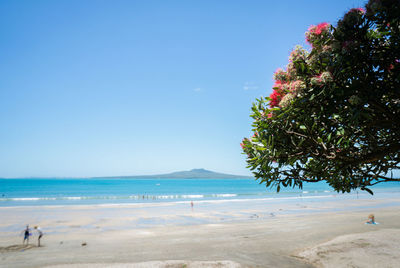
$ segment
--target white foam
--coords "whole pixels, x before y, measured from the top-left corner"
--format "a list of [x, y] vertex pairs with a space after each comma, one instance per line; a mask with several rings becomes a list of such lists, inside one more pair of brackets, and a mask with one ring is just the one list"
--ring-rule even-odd
[[34, 201], [41, 200], [41, 198], [10, 198], [10, 200], [17, 201]]
[[180, 197], [185, 198], [202, 198], [205, 196], [203, 195], [183, 195]]
[[213, 194], [212, 197], [233, 197], [237, 196], [237, 194]]
[[80, 200], [84, 198], [85, 197], [66, 197], [61, 199], [72, 200]]

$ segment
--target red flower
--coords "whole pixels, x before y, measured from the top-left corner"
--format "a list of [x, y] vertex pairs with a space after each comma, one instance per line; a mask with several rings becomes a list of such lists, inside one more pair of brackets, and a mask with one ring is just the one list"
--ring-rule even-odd
[[314, 42], [319, 39], [322, 34], [328, 32], [329, 30], [330, 24], [326, 22], [324, 22], [317, 25], [318, 26], [312, 25], [311, 25], [305, 35], [306, 35], [306, 41], [312, 45], [313, 47]]
[[326, 31], [329, 27], [329, 23], [324, 22], [319, 24], [314, 28], [314, 33], [318, 35], [319, 35], [324, 31]]
[[274, 90], [270, 95], [269, 97], [271, 98], [270, 103], [270, 107], [278, 107], [280, 102], [282, 98], [281, 92], [280, 94], [277, 90]]
[[277, 80], [273, 86], [273, 89], [278, 90], [280, 90], [282, 88], [282, 84], [283, 84], [281, 80]]

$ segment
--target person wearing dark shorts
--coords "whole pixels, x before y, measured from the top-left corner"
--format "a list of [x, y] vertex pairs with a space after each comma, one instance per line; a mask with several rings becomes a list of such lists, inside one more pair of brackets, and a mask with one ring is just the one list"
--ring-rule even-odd
[[23, 243], [24, 245], [26, 240], [27, 242], [27, 246], [29, 243], [29, 238], [30, 232], [29, 225], [27, 225], [25, 230], [23, 231], [24, 233], [24, 235]]

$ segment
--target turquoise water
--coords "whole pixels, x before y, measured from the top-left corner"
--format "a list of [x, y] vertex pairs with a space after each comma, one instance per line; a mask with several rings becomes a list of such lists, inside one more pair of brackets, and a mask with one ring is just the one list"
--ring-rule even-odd
[[[242, 199], [255, 198], [271, 198], [337, 195], [326, 183], [314, 183], [306, 184], [303, 189], [283, 188], [279, 194], [252, 179], [0, 179], [0, 207], [15, 206], [69, 205], [92, 204], [110, 204], [156, 202], [168, 202], [200, 200]], [[400, 183], [395, 182], [376, 185], [372, 188], [375, 193], [388, 193], [396, 195], [400, 194]], [[362, 195], [367, 193], [359, 191]]]

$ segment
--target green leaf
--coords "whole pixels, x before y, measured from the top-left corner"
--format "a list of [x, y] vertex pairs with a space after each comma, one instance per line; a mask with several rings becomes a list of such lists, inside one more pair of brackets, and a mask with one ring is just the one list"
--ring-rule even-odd
[[336, 143], [338, 145], [342, 142], [343, 138], [342, 136]]

